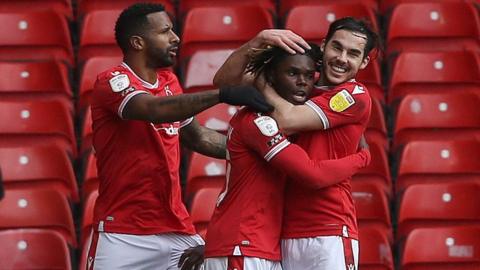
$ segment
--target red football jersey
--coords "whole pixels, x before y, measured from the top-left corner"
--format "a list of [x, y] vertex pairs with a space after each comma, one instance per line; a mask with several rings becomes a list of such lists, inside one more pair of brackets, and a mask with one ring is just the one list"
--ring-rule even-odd
[[158, 71], [156, 83], [152, 85], [138, 77], [124, 62], [119, 66], [99, 74], [92, 95], [93, 145], [96, 153], [99, 181], [99, 195], [95, 205], [94, 216], [95, 226], [99, 231], [134, 234], [155, 234], [172, 232], [194, 234], [195, 230], [188, 213], [182, 201], [179, 174], [180, 153], [178, 129], [190, 123], [192, 119], [181, 122], [159, 124], [122, 119], [123, 110], [131, 98], [139, 94], [148, 94], [156, 96], [177, 95], [183, 93], [177, 78], [172, 72], [165, 70]]
[[[312, 159], [324, 160], [341, 158], [357, 152], [359, 141], [366, 128], [371, 113], [371, 98], [365, 86], [354, 81], [350, 81], [332, 88], [322, 87], [315, 89], [315, 96], [305, 103], [317, 113], [326, 130], [305, 132], [299, 134], [295, 143], [303, 147]], [[342, 235], [358, 239], [358, 233], [354, 203], [351, 194], [351, 176], [338, 184], [319, 190], [309, 189], [288, 180], [286, 192], [283, 229], [282, 238], [300, 238], [321, 236]]]
[[241, 256], [256, 257], [272, 260], [280, 260], [280, 239], [283, 205], [285, 177], [278, 171], [270, 167], [268, 162], [289, 145], [289, 141], [275, 128], [269, 130], [268, 123], [262, 122], [266, 119], [273, 121], [272, 118], [261, 116], [243, 107], [231, 120], [227, 140], [228, 155], [227, 160], [227, 180], [223, 191], [219, 196], [216, 209], [210, 221], [207, 231], [205, 257]]

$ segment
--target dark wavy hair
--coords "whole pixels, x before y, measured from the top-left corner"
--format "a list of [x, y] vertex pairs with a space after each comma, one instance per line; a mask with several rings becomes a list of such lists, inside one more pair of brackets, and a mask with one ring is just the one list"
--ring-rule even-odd
[[[269, 47], [265, 49], [258, 49], [257, 51], [250, 55], [250, 60], [248, 64], [245, 72], [253, 74], [255, 77], [263, 72], [266, 74], [271, 74], [276, 66], [288, 56], [292, 55], [283, 49], [279, 47]], [[318, 71], [318, 66], [320, 62], [322, 57], [322, 53], [319, 46], [313, 43], [309, 43], [311, 49], [306, 49], [304, 54], [310, 57], [316, 64], [316, 68]]]
[[145, 32], [150, 26], [146, 16], [152, 13], [165, 11], [165, 7], [161, 4], [145, 3], [138, 3], [130, 6], [122, 11], [117, 20], [115, 26], [115, 38], [118, 45], [124, 53], [129, 50], [129, 40], [131, 36], [137, 35], [142, 36]]

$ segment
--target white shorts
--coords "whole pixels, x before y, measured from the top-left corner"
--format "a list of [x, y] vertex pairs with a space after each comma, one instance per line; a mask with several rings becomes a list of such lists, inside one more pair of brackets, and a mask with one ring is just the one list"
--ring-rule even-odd
[[198, 235], [187, 235], [170, 233], [168, 234], [146, 235], [138, 235], [111, 233], [100, 232], [94, 233], [87, 259], [87, 270], [103, 270], [101, 269], [110, 270], [114, 269], [119, 270], [146, 269], [165, 270], [179, 270], [178, 262], [185, 249], [200, 245], [204, 245], [203, 239]]
[[358, 265], [359, 245], [357, 240], [352, 239], [339, 236], [322, 236], [313, 238], [282, 239], [282, 265], [284, 270], [296, 270], [300, 269], [305, 270], [358, 270]]
[[282, 270], [281, 263], [278, 261], [273, 261], [254, 257], [234, 256], [227, 257], [209, 258], [205, 259], [204, 266], [204, 270]]

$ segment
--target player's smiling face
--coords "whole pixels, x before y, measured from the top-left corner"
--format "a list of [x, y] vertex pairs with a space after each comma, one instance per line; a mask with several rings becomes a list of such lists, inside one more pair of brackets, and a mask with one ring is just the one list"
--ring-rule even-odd
[[178, 50], [180, 39], [173, 31], [173, 25], [167, 13], [165, 12], [157, 12], [147, 15], [147, 18], [150, 25], [150, 29], [146, 33], [144, 38], [146, 42], [146, 55], [148, 63], [152, 66], [156, 68], [168, 67], [174, 64]]
[[279, 95], [291, 103], [296, 104], [303, 104], [308, 98], [312, 90], [314, 84], [315, 64], [314, 60], [310, 56], [299, 54], [286, 56], [282, 61], [280, 61], [271, 75], [271, 81], [273, 86]]
[[369, 61], [369, 57], [364, 57], [364, 51], [367, 40], [366, 35], [359, 33], [346, 30], [337, 30], [327, 43], [323, 42], [320, 49], [324, 52], [322, 61], [323, 65], [322, 75], [320, 83], [323, 85], [337, 85], [345, 82], [354, 79], [359, 70], [365, 68]]

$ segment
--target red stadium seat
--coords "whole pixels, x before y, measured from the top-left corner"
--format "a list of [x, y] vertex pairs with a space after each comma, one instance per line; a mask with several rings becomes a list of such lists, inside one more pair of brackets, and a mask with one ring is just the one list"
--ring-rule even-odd
[[78, 270], [87, 269], [87, 266], [88, 254], [91, 242], [92, 236], [92, 234], [89, 234], [82, 247], [80, 261], [79, 267]]
[[[435, 2], [435, 0], [382, 0], [377, 2], [379, 2], [379, 8], [381, 12], [381, 13], [386, 14], [390, 13], [393, 8], [397, 5], [405, 3], [418, 3], [431, 2]], [[443, 0], [440, 2], [470, 2], [475, 3], [476, 0]]]
[[[79, 16], [82, 17], [86, 14], [91, 12], [101, 10], [122, 10], [135, 3], [144, 2], [139, 0], [79, 0], [79, 6], [78, 8]], [[174, 0], [151, 0], [147, 2], [154, 3], [159, 3], [164, 5], [166, 10], [171, 16], [175, 17]]]
[[40, 5], [37, 0], [2, 0], [0, 7], [0, 13], [8, 13], [23, 12], [26, 10], [34, 11], [41, 10], [52, 10], [59, 14], [60, 14], [73, 21], [73, 12], [71, 0], [42, 0]]
[[401, 192], [411, 184], [468, 181], [474, 181], [479, 182], [480, 170], [480, 142], [476, 141], [412, 141], [405, 146], [402, 153], [399, 166], [396, 191]]
[[388, 159], [387, 155], [383, 146], [378, 144], [374, 142], [370, 142], [369, 147], [371, 154], [372, 159], [369, 165], [365, 168], [361, 169], [358, 173], [353, 176], [352, 181], [352, 185], [357, 183], [361, 184], [366, 183], [373, 185], [377, 187], [385, 193], [390, 199], [392, 195], [392, 182], [390, 174]]
[[215, 209], [217, 200], [222, 188], [217, 187], [209, 187], [200, 189], [194, 194], [191, 204], [190, 211], [190, 215], [193, 223], [197, 231], [204, 239], [208, 225], [208, 224]]
[[96, 163], [96, 159], [94, 154], [90, 153], [87, 158], [85, 171], [84, 174], [84, 178], [82, 188], [82, 199], [84, 200], [93, 192], [97, 191], [99, 187], [99, 182]]
[[122, 53], [115, 40], [114, 30], [116, 21], [121, 11], [122, 10], [95, 10], [86, 14], [82, 22], [79, 49], [79, 62], [83, 63], [88, 59], [92, 57], [102, 56], [115, 57], [121, 57]]
[[399, 212], [397, 238], [402, 239], [408, 235], [415, 228], [437, 227], [467, 225], [480, 225], [480, 210], [477, 205], [480, 205], [480, 198], [478, 195], [480, 191], [480, 184], [471, 182], [452, 182], [450, 183], [418, 184], [409, 186], [405, 191], [402, 198]]
[[71, 211], [67, 199], [61, 194], [56, 191], [50, 190], [16, 190], [10, 189], [5, 191], [5, 196], [0, 203], [0, 229], [31, 228], [47, 229], [54, 230], [60, 233], [68, 243], [74, 247], [77, 245], [73, 220]]
[[475, 270], [480, 269], [480, 227], [450, 227], [448, 228], [428, 228], [416, 229], [408, 236], [403, 256], [401, 260], [401, 270], [408, 270]]
[[385, 104], [385, 93], [384, 89], [382, 85], [382, 78], [380, 65], [376, 59], [371, 59], [370, 62], [365, 69], [359, 71], [357, 77], [356, 75], [356, 80], [360, 82], [366, 86], [372, 98], [377, 100], [381, 102], [381, 104]]
[[44, 62], [0, 62], [0, 72], [3, 76], [0, 79], [0, 97], [4, 100], [52, 100], [52, 99], [61, 101], [67, 107], [71, 110], [73, 116], [73, 102], [72, 91], [69, 84], [68, 71], [66, 66], [57, 61], [46, 61]]
[[288, 13], [285, 19], [285, 28], [293, 31], [301, 36], [308, 41], [320, 44], [327, 34], [330, 23], [337, 19], [348, 16], [363, 18], [372, 23], [374, 29], [377, 30], [379, 29], [377, 24], [375, 15], [371, 9], [360, 3], [355, 3], [335, 3], [311, 5], [301, 5], [293, 7]]
[[64, 61], [72, 66], [74, 61], [72, 45], [68, 26], [65, 18], [52, 10], [45, 11], [18, 13], [0, 13], [0, 25], [3, 25], [0, 29], [0, 61], [19, 60], [41, 60], [52, 59]]
[[372, 109], [369, 122], [366, 129], [365, 134], [368, 143], [374, 142], [382, 146], [387, 152], [389, 148], [388, 136], [387, 132], [385, 116], [383, 108], [379, 101], [376, 99], [372, 99]]
[[[342, 5], [347, 4], [345, 5], [352, 4], [361, 4], [370, 9], [376, 11], [378, 7], [378, 4], [376, 0], [283, 0], [279, 2], [279, 6], [280, 14], [279, 12], [280, 17], [284, 17], [288, 12], [296, 7], [306, 5], [325, 5], [338, 4]], [[336, 17], [340, 19], [340, 16]]]
[[34, 147], [0, 148], [0, 163], [2, 166], [3, 180], [6, 188], [25, 189], [40, 188], [53, 190], [57, 191], [75, 202], [79, 201], [78, 189], [71, 161], [65, 152], [57, 147], [53, 146], [38, 146]]
[[403, 99], [398, 108], [396, 116], [392, 149], [396, 151], [410, 141], [417, 140], [473, 139], [480, 139], [480, 114], [478, 108], [480, 105], [480, 100], [479, 96], [472, 93], [463, 93], [435, 94], [431, 94], [416, 94], [408, 95]]
[[95, 203], [98, 196], [98, 190], [95, 190], [88, 195], [83, 205], [83, 210], [81, 228], [81, 240], [80, 245], [83, 246], [83, 245], [88, 239], [92, 231], [93, 219]]
[[221, 187], [225, 184], [226, 161], [205, 156], [198, 153], [194, 152], [191, 157], [187, 175], [186, 196], [187, 200], [195, 193], [202, 188], [211, 187]]
[[355, 203], [357, 218], [359, 224], [359, 228], [371, 228], [380, 232], [388, 238], [391, 243], [393, 243], [393, 235], [388, 200], [383, 190], [377, 186], [366, 183], [361, 184], [357, 183], [352, 185], [352, 195]]
[[471, 91], [480, 92], [480, 63], [476, 58], [474, 52], [464, 51], [459, 51], [455, 52], [436, 52], [432, 53], [422, 52], [408, 52], [400, 54], [393, 66], [389, 89], [389, 103], [396, 102], [407, 94], [416, 93], [429, 93], [440, 92], [438, 93], [466, 92]]
[[183, 26], [181, 50], [180, 55], [181, 59], [186, 59], [192, 55], [195, 51], [202, 50], [227, 49], [235, 49], [255, 36], [261, 30], [273, 27], [272, 17], [266, 10], [258, 6], [234, 5], [236, 6], [212, 7], [202, 7], [191, 9], [186, 16]]
[[206, 127], [226, 134], [231, 117], [237, 112], [238, 108], [234, 106], [222, 103], [208, 109], [196, 115], [196, 118], [201, 125]]
[[276, 7], [275, 6], [275, 0], [246, 0], [242, 1], [230, 0], [183, 0], [179, 2], [179, 10], [180, 18], [183, 18], [191, 9], [201, 7], [229, 6], [238, 5], [247, 5], [252, 6], [252, 5], [261, 7], [273, 14], [275, 14]]
[[88, 107], [85, 114], [83, 121], [82, 129], [81, 142], [82, 140], [80, 154], [83, 154], [88, 153], [92, 151], [92, 140], [93, 134], [91, 109], [92, 108]]
[[47, 269], [68, 270], [72, 269], [69, 250], [66, 242], [58, 232], [40, 229], [18, 229], [14, 230], [8, 230], [0, 231], [0, 241], [2, 244], [0, 251], [0, 269]]
[[377, 230], [372, 228], [359, 228], [359, 253], [360, 257], [359, 262], [359, 269], [378, 270], [393, 270], [393, 260], [392, 251], [390, 245], [386, 236]]
[[92, 57], [85, 61], [82, 70], [80, 78], [79, 95], [79, 102], [77, 107], [79, 111], [83, 111], [90, 103], [90, 96], [92, 91], [98, 74], [110, 68], [114, 67], [118, 65], [122, 62], [122, 58], [119, 56], [114, 57]]
[[214, 75], [233, 51], [232, 49], [226, 49], [224, 50], [203, 50], [195, 52], [188, 61], [185, 69], [183, 72], [184, 75], [183, 84], [185, 92], [194, 92], [206, 90], [210, 89], [214, 89], [213, 82]]
[[478, 13], [474, 6], [470, 3], [462, 2], [439, 2], [406, 3], [397, 5], [393, 10], [388, 27], [387, 44], [387, 54], [406, 51], [456, 51], [464, 49], [480, 50], [480, 21]]
[[76, 157], [76, 140], [73, 125], [73, 120], [68, 109], [63, 106], [61, 102], [57, 101], [17, 102], [0, 101], [0, 147], [22, 146], [43, 145], [54, 144]]

